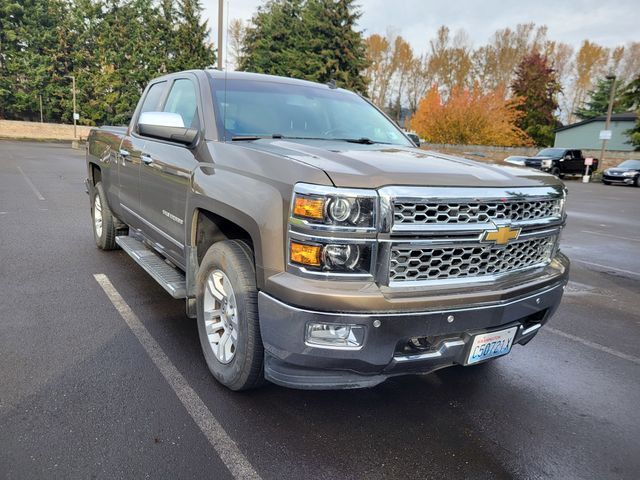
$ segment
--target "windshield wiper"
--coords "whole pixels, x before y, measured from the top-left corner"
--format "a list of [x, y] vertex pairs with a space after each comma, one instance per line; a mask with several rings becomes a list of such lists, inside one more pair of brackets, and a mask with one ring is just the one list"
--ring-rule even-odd
[[343, 141], [351, 143], [364, 144], [368, 145], [379, 144], [391, 144], [388, 142], [375, 141], [369, 138], [365, 137], [360, 137], [362, 138], [338, 138], [328, 139], [330, 140], [339, 141]]
[[243, 136], [234, 136], [230, 139], [233, 141], [250, 141], [257, 140], [265, 138], [266, 137], [251, 135], [245, 135]]

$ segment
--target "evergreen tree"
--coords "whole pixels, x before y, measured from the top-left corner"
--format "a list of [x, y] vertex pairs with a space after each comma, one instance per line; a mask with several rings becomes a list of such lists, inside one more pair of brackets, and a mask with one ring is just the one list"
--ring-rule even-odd
[[[604, 78], [597, 82], [595, 88], [588, 93], [589, 99], [581, 106], [573, 113], [580, 119], [584, 120], [607, 114], [609, 100], [613, 79]], [[626, 110], [618, 97], [622, 89], [619, 82], [616, 87], [616, 92], [614, 95], [614, 99], [612, 113], [618, 113]]]
[[558, 107], [557, 96], [560, 91], [560, 85], [557, 79], [554, 69], [550, 67], [546, 58], [536, 51], [534, 51], [523, 58], [516, 70], [516, 77], [511, 87], [514, 96], [522, 98], [522, 103], [517, 107], [523, 114], [517, 121], [516, 125], [533, 139], [537, 146], [548, 146], [553, 143], [554, 131], [560, 124], [554, 114]]
[[300, 78], [323, 83], [334, 80], [338, 86], [366, 92], [366, 81], [361, 73], [367, 66], [364, 41], [361, 32], [355, 31], [355, 25], [360, 15], [352, 0], [271, 0], [259, 9], [246, 32], [240, 65], [241, 70]]
[[202, 6], [199, 0], [178, 0], [176, 17], [178, 25], [175, 34], [175, 45], [174, 49], [176, 53], [175, 57], [170, 65], [172, 71], [176, 71], [194, 69], [201, 69], [214, 66], [216, 59], [216, 55], [212, 47], [208, 42], [209, 31], [208, 26], [208, 21], [201, 22]]
[[28, 120], [39, 120], [39, 96], [44, 94], [52, 72], [51, 59], [57, 45], [57, 26], [63, 15], [63, 3], [59, 0], [25, 0], [18, 2], [11, 0], [0, 0], [0, 117]]
[[638, 112], [638, 118], [635, 127], [624, 132], [630, 137], [630, 143], [635, 146], [635, 151], [640, 151], [640, 74], [635, 79], [630, 82], [624, 89], [620, 97], [621, 104], [624, 110], [632, 110]]
[[200, 20], [202, 9], [199, 0], [0, 0], [0, 118], [39, 120], [39, 94], [43, 96], [45, 119], [72, 123], [72, 95], [70, 74], [76, 77], [77, 101], [81, 124], [127, 123], [146, 84], [160, 74], [186, 69], [207, 67], [215, 63], [215, 53], [208, 41], [207, 23]]
[[363, 73], [368, 65], [366, 58], [366, 48], [362, 33], [356, 30], [356, 24], [361, 15], [360, 11], [354, 6], [354, 0], [308, 0], [303, 15], [303, 21], [306, 25], [309, 37], [306, 54], [308, 68], [317, 82], [325, 83], [333, 79], [338, 86], [366, 94], [367, 86]]

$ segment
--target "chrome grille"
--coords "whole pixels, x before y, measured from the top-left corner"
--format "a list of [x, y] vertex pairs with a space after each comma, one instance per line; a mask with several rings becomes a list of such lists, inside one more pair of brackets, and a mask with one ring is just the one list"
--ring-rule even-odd
[[398, 201], [394, 202], [394, 224], [420, 224], [427, 225], [450, 224], [462, 224], [485, 223], [493, 221], [523, 221], [559, 217], [561, 213], [561, 199], [543, 199], [534, 201], [477, 202], [463, 202], [429, 203]]
[[503, 247], [498, 247], [494, 245], [448, 246], [441, 247], [437, 246], [419, 247], [415, 245], [391, 245], [389, 282], [423, 281], [434, 280], [438, 281], [468, 277], [479, 277], [504, 273], [519, 270], [549, 262], [555, 245], [556, 236], [552, 236], [516, 242]]

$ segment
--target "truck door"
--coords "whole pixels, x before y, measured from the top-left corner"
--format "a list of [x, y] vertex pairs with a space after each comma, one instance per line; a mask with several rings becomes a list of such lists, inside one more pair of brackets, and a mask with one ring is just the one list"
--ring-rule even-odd
[[[145, 147], [146, 139], [137, 135], [134, 131], [130, 131], [124, 137], [118, 153], [118, 176], [120, 196], [120, 205], [123, 213], [124, 219], [129, 225], [140, 228], [142, 221], [140, 217], [139, 179], [141, 163], [141, 155]], [[160, 103], [167, 84], [166, 80], [149, 86], [145, 95], [141, 109], [141, 113], [147, 111], [154, 111]]]
[[[145, 235], [154, 240], [159, 248], [176, 263], [184, 267], [184, 246], [186, 235], [185, 227], [186, 201], [192, 173], [197, 164], [193, 151], [186, 146], [168, 141], [148, 138], [142, 156], [142, 163], [140, 169], [140, 205], [141, 215], [152, 224], [145, 227]], [[187, 74], [183, 77], [176, 77], [171, 83], [169, 92], [160, 111], [180, 114], [185, 126], [199, 129], [202, 124], [198, 107], [199, 92], [195, 79]]]
[[571, 172], [576, 174], [584, 172], [585, 168], [584, 163], [584, 159], [581, 150], [572, 150]]

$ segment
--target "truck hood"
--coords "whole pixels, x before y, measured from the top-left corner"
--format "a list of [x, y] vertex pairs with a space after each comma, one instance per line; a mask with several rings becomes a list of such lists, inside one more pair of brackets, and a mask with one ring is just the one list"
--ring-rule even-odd
[[553, 185], [559, 183], [554, 177], [537, 171], [515, 167], [485, 163], [416, 148], [387, 145], [364, 145], [341, 142], [318, 141], [314, 140], [296, 141], [277, 139], [262, 139], [243, 144], [244, 147], [271, 154], [283, 156], [323, 169], [337, 187], [376, 188], [389, 185], [440, 186], [470, 186], [515, 187]]

